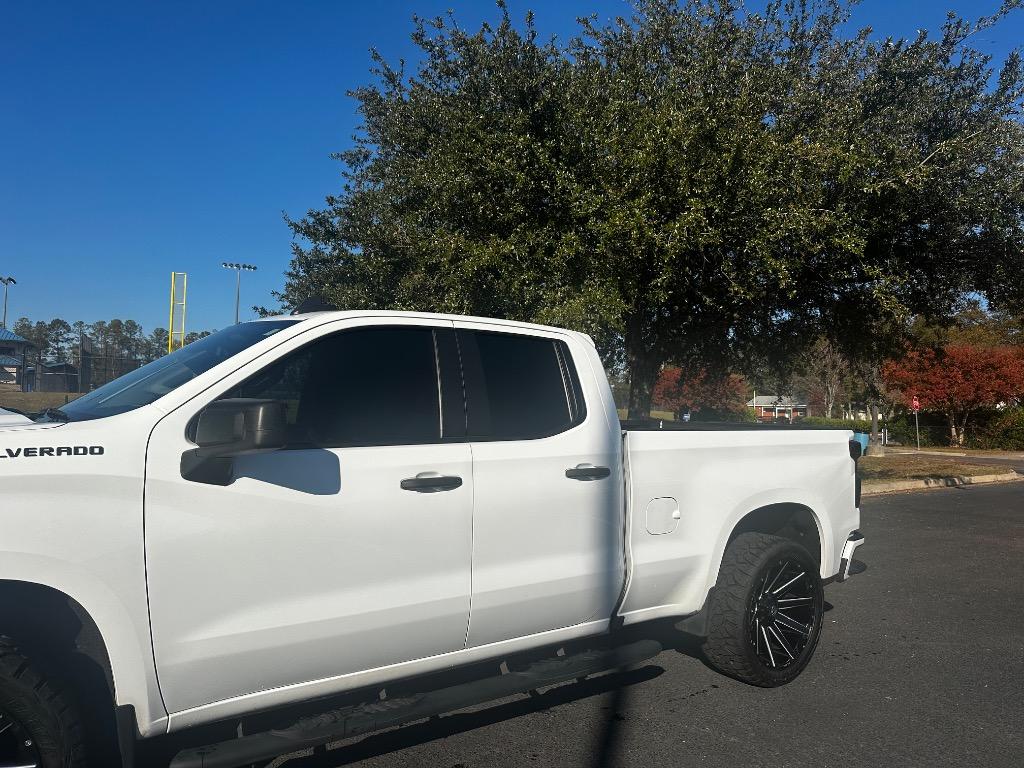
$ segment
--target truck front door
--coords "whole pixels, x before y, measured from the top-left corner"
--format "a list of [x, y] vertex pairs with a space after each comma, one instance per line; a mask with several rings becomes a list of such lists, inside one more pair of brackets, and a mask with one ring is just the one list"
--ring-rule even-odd
[[[304, 335], [273, 353], [275, 360], [251, 362], [207, 394], [169, 414], [156, 426], [149, 443], [145, 497], [146, 558], [154, 651], [162, 693], [170, 713], [250, 694], [295, 685], [295, 700], [326, 692], [336, 677], [459, 649], [465, 645], [469, 612], [473, 485], [470, 447], [464, 441], [464, 418], [452, 324], [397, 320]], [[289, 443], [284, 450], [234, 457], [227, 479], [186, 479], [182, 474], [181, 455], [195, 447], [188, 438], [189, 425], [207, 403], [226, 397], [270, 398], [288, 403]], [[434, 490], [401, 482], [426, 475], [447, 477], [451, 482]], [[455, 363], [454, 388], [438, 371]], [[449, 435], [446, 424], [462, 433]]]

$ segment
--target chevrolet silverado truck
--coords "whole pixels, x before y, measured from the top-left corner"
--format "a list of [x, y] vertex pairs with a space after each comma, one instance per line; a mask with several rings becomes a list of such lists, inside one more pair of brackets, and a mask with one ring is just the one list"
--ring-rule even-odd
[[[617, 668], [658, 654], [653, 627], [668, 623], [702, 639], [705, 658], [726, 675], [765, 688], [790, 682], [808, 665], [822, 632], [823, 584], [845, 581], [860, 543], [856, 445], [848, 431], [731, 425], [621, 423], [596, 347], [584, 333], [515, 322], [445, 315], [364, 311], [321, 311], [239, 324], [204, 338], [55, 409], [28, 416], [4, 412], [0, 429], [0, 767], [74, 768], [139, 764], [143, 741], [182, 731], [185, 747], [167, 757], [176, 768], [247, 765], [292, 751]], [[416, 681], [482, 666], [496, 673], [437, 688], [417, 687]], [[202, 724], [232, 724], [226, 736], [207, 743], [187, 739]]]

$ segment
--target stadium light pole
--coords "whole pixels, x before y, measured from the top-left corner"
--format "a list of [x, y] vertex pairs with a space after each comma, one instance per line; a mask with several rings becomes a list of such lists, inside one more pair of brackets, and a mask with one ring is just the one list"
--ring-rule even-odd
[[16, 284], [16, 280], [10, 276], [0, 277], [0, 283], [3, 283], [4, 287], [4, 297], [2, 321], [0, 321], [0, 328], [6, 329], [7, 310], [8, 298], [8, 289], [10, 285]]
[[228, 269], [236, 270], [236, 290], [235, 313], [235, 324], [239, 324], [240, 283], [240, 277], [241, 271], [257, 271], [257, 267], [253, 265], [241, 263], [234, 263], [222, 262], [222, 267]]

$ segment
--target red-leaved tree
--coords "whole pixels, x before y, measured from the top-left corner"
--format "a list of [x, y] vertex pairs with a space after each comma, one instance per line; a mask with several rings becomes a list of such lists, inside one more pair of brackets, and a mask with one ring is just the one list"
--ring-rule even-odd
[[742, 377], [736, 374], [714, 375], [702, 369], [692, 376], [684, 377], [682, 368], [671, 366], [663, 369], [656, 382], [652, 401], [656, 407], [679, 413], [689, 411], [726, 419], [742, 415], [746, 411], [747, 387]]
[[1008, 347], [986, 347], [967, 345], [951, 345], [938, 349], [910, 349], [902, 358], [886, 362], [881, 372], [887, 387], [898, 389], [905, 393], [908, 403], [913, 396], [918, 396], [922, 408], [944, 412], [949, 423], [951, 442], [960, 445], [964, 439], [964, 430], [971, 415], [981, 408], [994, 406], [1020, 397], [1024, 391], [1024, 356], [1019, 349]]

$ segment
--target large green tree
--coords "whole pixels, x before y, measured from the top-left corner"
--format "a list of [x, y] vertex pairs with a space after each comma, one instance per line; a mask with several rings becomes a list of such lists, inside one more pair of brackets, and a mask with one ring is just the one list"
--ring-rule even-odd
[[37, 356], [43, 360], [59, 360], [66, 356], [71, 340], [72, 326], [60, 317], [49, 321], [38, 321], [32, 322], [28, 317], [22, 317], [17, 320], [12, 328], [13, 332], [30, 342], [34, 348], [33, 356]]
[[500, 2], [501, 22], [469, 33], [450, 19], [416, 20], [413, 37], [423, 55], [411, 74], [374, 56], [376, 83], [353, 91], [363, 122], [352, 149], [341, 153], [345, 186], [321, 208], [289, 223], [297, 239], [281, 303], [292, 307], [311, 293], [323, 294], [345, 308], [378, 307], [476, 313], [568, 325], [594, 334], [604, 354], [630, 376], [630, 415], [646, 415], [657, 374], [666, 361], [712, 370], [758, 361], [781, 367], [811, 338], [824, 334], [850, 355], [878, 359], [912, 314], [941, 318], [972, 290], [999, 306], [1020, 303], [1024, 262], [1024, 144], [1021, 60], [1015, 53], [998, 67], [971, 46], [971, 37], [1021, 4], [1011, 0], [994, 16], [971, 23], [951, 16], [937, 36], [876, 40], [868, 30], [844, 36], [850, 6], [840, 1], [771, 3], [759, 14], [730, 0], [637, 0], [633, 17], [604, 26], [584, 19], [579, 37], [564, 45], [539, 40], [531, 16], [519, 30]]

